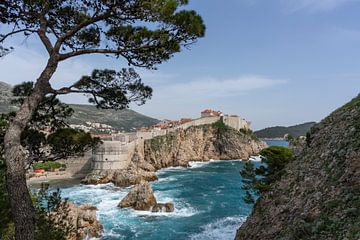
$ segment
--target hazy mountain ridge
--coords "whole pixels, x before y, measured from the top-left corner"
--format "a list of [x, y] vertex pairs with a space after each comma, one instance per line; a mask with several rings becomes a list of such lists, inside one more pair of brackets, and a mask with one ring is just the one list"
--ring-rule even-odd
[[[141, 114], [129, 109], [119, 110], [119, 111], [107, 109], [99, 109], [91, 105], [69, 104], [70, 107], [74, 109], [74, 113], [70, 119], [69, 117], [69, 124], [83, 124], [88, 121], [101, 123], [109, 125], [116, 129], [126, 131], [132, 131], [139, 128], [149, 126], [157, 123], [159, 120]], [[10, 103], [12, 96], [11, 90], [12, 86], [6, 83], [0, 81], [0, 113], [6, 113], [10, 111], [14, 111], [16, 108], [12, 105]]]
[[285, 134], [289, 134], [293, 136], [294, 137], [305, 136], [306, 134], [311, 128], [313, 126], [317, 123], [315, 122], [307, 122], [305, 123], [287, 127], [283, 126], [280, 126], [270, 127], [260, 130], [254, 132], [257, 137], [262, 138], [283, 138]]

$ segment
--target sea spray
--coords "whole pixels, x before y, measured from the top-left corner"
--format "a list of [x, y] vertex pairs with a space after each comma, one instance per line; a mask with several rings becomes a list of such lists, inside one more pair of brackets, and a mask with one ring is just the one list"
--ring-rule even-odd
[[159, 180], [152, 183], [153, 189], [158, 202], [173, 202], [176, 210], [171, 213], [156, 213], [117, 208], [118, 203], [128, 193], [130, 188], [119, 188], [111, 184], [93, 186], [89, 185], [80, 185], [69, 188], [62, 189], [63, 196], [77, 203], [89, 203], [95, 205], [98, 209], [98, 216], [104, 227], [104, 234], [102, 239], [108, 240], [129, 239], [163, 240], [172, 239], [223, 239], [234, 239], [236, 230], [250, 212], [252, 206], [245, 204], [242, 199], [244, 193], [241, 187], [241, 178], [239, 173], [244, 163], [240, 161], [215, 161], [208, 162], [197, 162], [191, 163], [189, 168], [178, 167], [165, 169], [158, 171]]

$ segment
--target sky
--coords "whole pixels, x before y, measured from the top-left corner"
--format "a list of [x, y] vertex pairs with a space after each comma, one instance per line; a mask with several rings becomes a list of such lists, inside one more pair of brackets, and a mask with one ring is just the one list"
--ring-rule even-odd
[[[183, 117], [197, 118], [203, 109], [210, 108], [230, 114], [237, 114], [252, 122], [253, 129], [282, 125], [286, 126], [311, 121], [319, 121], [333, 111], [360, 93], [360, 0], [228, 0], [224, 1], [206, 0], [191, 0], [188, 8], [196, 10], [203, 18], [207, 28], [206, 35], [189, 49], [185, 49], [167, 62], [158, 66], [158, 70], [137, 69], [145, 83], [151, 86], [154, 91], [152, 99], [142, 106], [131, 105], [131, 109], [158, 119], [175, 119]], [[25, 40], [15, 37], [9, 40], [7, 44], [15, 47], [15, 51], [0, 60], [0, 80], [13, 85], [25, 81], [34, 81], [46, 64], [47, 54], [37, 38], [33, 37]], [[54, 87], [68, 86], [83, 75], [88, 74], [95, 68], [101, 69], [108, 68], [117, 69], [128, 66], [122, 61], [97, 55], [79, 57], [61, 63], [51, 82]], [[61, 99], [68, 103], [86, 103], [86, 98], [78, 95], [70, 95]]]

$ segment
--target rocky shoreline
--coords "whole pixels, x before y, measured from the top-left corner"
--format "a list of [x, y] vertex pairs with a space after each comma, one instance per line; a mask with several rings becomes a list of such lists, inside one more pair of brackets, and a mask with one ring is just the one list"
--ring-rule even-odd
[[213, 159], [224, 160], [249, 159], [252, 155], [257, 155], [262, 149], [266, 147], [266, 144], [258, 139], [250, 132], [237, 131], [229, 127], [219, 127], [212, 125], [205, 125], [201, 126], [191, 127], [187, 129], [180, 129], [167, 135], [158, 137], [145, 141], [143, 148], [137, 148], [130, 163], [126, 169], [118, 170], [99, 170], [93, 171], [82, 180], [82, 184], [103, 184], [111, 182], [120, 187], [126, 187], [138, 184], [143, 181], [153, 181], [157, 180], [156, 171], [164, 168], [181, 166], [188, 167], [190, 161], [209, 161]]

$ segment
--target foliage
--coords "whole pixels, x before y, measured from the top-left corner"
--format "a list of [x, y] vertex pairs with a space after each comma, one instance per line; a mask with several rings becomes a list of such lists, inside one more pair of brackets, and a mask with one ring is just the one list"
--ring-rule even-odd
[[[65, 240], [68, 233], [74, 228], [63, 219], [58, 220], [53, 217], [52, 213], [57, 211], [63, 201], [59, 190], [51, 192], [48, 185], [43, 184], [38, 192], [33, 195], [34, 206], [36, 210], [35, 240], [46, 240], [50, 239], [57, 240]], [[4, 165], [1, 165], [0, 172], [0, 211], [1, 215], [0, 222], [0, 239], [7, 240], [13, 240], [15, 232], [14, 225], [11, 214], [11, 209], [6, 188], [4, 175], [5, 169]]]
[[[49, 185], [42, 184], [41, 188], [34, 196], [34, 204], [36, 211], [36, 222], [35, 239], [38, 240], [52, 239], [57, 240], [61, 240], [66, 239], [66, 236], [73, 230], [74, 226], [69, 225], [66, 219], [58, 219], [55, 214], [59, 209], [67, 205], [65, 203], [61, 197], [60, 190], [52, 191], [49, 190]], [[62, 209], [62, 211], [68, 211], [68, 209]]]
[[283, 173], [285, 167], [288, 162], [293, 159], [293, 154], [292, 150], [286, 147], [275, 146], [271, 146], [271, 147], [266, 148], [261, 151], [260, 154], [262, 157], [262, 162], [266, 164], [266, 167], [263, 166], [259, 168], [258, 174], [264, 175], [266, 178], [266, 182], [269, 184], [279, 179]]
[[146, 100], [150, 98], [152, 94], [152, 90], [150, 87], [143, 84], [140, 77], [132, 67], [128, 69], [124, 68], [118, 72], [111, 70], [94, 70], [90, 76], [84, 76], [76, 83], [72, 86], [81, 91], [90, 94], [89, 102], [96, 104], [97, 107], [105, 109], [120, 109], [127, 108], [131, 102], [137, 103], [139, 105], [144, 104]]
[[[38, 0], [34, 1], [20, 0], [0, 1], [0, 22], [8, 32], [0, 32], [0, 44], [13, 35], [23, 34], [25, 38], [35, 33], [45, 48], [49, 55], [46, 66], [37, 80], [32, 93], [27, 97], [18, 113], [10, 123], [9, 130], [17, 127], [18, 131], [12, 131], [13, 135], [7, 134], [9, 141], [6, 151], [8, 157], [12, 152], [16, 157], [23, 158], [20, 153], [16, 154], [16, 150], [21, 149], [20, 138], [23, 146], [28, 147], [29, 152], [28, 163], [40, 158], [47, 152], [44, 148], [43, 141], [48, 138], [42, 135], [40, 130], [34, 124], [35, 116], [30, 115], [39, 111], [40, 101], [44, 101], [49, 97], [49, 103], [59, 95], [73, 93], [83, 93], [90, 96], [90, 101], [99, 107], [122, 109], [128, 107], [130, 100], [141, 104], [151, 96], [151, 89], [140, 82], [137, 75], [130, 70], [122, 72], [129, 75], [115, 74], [106, 70], [98, 71], [74, 84], [60, 89], [55, 89], [51, 86], [50, 81], [60, 62], [78, 56], [88, 54], [102, 54], [124, 58], [129, 65], [151, 69], [155, 69], [156, 65], [168, 60], [177, 52], [193, 43], [205, 34], [205, 27], [201, 17], [194, 11], [184, 9], [189, 0], [131, 0], [127, 1], [81, 0], [76, 1], [70, 0], [59, 1], [55, 0]], [[32, 238], [33, 233], [30, 202], [26, 192], [25, 180], [14, 183], [15, 178], [25, 178], [23, 162], [19, 161], [8, 173], [12, 206], [22, 206], [13, 210], [18, 235], [22, 230], [26, 238]], [[81, 143], [86, 136], [80, 133], [77, 138]], [[36, 131], [40, 141], [29, 137], [36, 133], [32, 131]], [[13, 157], [6, 159], [7, 163], [13, 163]], [[53, 145], [50, 150], [54, 148], [56, 153], [60, 152]], [[20, 209], [24, 210], [28, 214], [21, 214]], [[20, 200], [20, 195], [25, 196], [24, 201]], [[79, 149], [70, 147], [70, 152]], [[52, 140], [60, 142], [59, 137]], [[56, 126], [52, 131], [61, 128]], [[127, 83], [125, 77], [130, 77]], [[47, 127], [53, 128], [53, 124]], [[21, 190], [21, 194], [16, 193]]]
[[13, 224], [11, 220], [12, 219], [11, 214], [11, 210], [10, 206], [8, 193], [6, 188], [5, 179], [5, 164], [4, 160], [0, 157], [0, 217], [0, 239], [7, 239], [7, 237], [5, 236], [11, 235], [11, 229], [13, 228]]
[[231, 128], [227, 126], [224, 122], [220, 120], [221, 121], [217, 121], [213, 123], [212, 122], [212, 126], [216, 129], [216, 133], [219, 137], [220, 136], [230, 129]]
[[62, 164], [58, 162], [49, 161], [47, 162], [42, 162], [44, 163], [39, 162], [33, 163], [32, 166], [34, 169], [44, 169], [42, 170], [50, 169], [54, 169], [63, 168], [67, 165], [63, 164]]
[[[142, 0], [120, 1], [85, 0], [73, 1], [34, 1], [14, 0], [12, 1], [1, 1], [0, 6], [0, 11], [5, 14], [0, 15], [0, 22], [9, 26], [12, 32], [0, 34], [0, 43], [15, 34], [24, 34], [25, 37], [34, 34], [38, 34], [49, 53], [60, 52], [60, 60], [64, 60], [75, 56], [94, 53], [111, 54], [117, 57], [124, 57], [131, 65], [152, 68], [157, 64], [167, 60], [175, 53], [180, 51], [182, 46], [187, 46], [195, 42], [198, 37], [204, 36], [205, 28], [201, 17], [194, 11], [182, 9], [189, 2], [185, 0]], [[55, 45], [49, 40], [54, 39]]]
[[272, 146], [264, 149], [260, 152], [263, 165], [262, 163], [261, 167], [255, 168], [254, 164], [250, 161], [246, 162], [243, 169], [239, 172], [242, 177], [242, 182], [243, 184], [242, 189], [246, 191], [245, 194], [244, 201], [249, 204], [254, 203], [255, 196], [269, 190], [270, 184], [280, 179], [283, 173], [284, 173], [284, 169], [287, 163], [292, 160], [293, 156], [292, 150], [288, 148], [276, 146]]
[[92, 149], [100, 142], [100, 138], [92, 138], [90, 134], [83, 131], [69, 128], [62, 128], [58, 129], [47, 137], [47, 142], [46, 142], [51, 149], [53, 155], [55, 155], [59, 158], [66, 158], [70, 156], [82, 156], [84, 152], [88, 149]]
[[[22, 134], [21, 138], [21, 142], [27, 151], [27, 162], [29, 167], [33, 162], [46, 161], [53, 161], [61, 159], [65, 159], [69, 157], [80, 156], [86, 151], [94, 147], [100, 140], [97, 138], [92, 138], [90, 134], [82, 131], [68, 128], [65, 119], [71, 115], [73, 110], [55, 98], [46, 97], [41, 103], [33, 115], [33, 117], [30, 123]], [[13, 87], [13, 95], [16, 97], [12, 103], [21, 104], [26, 96], [30, 95], [33, 90], [33, 82], [25, 82]], [[2, 129], [0, 132], [0, 150], [3, 151], [3, 139], [9, 122], [14, 117], [15, 113], [12, 112], [8, 114], [2, 114], [0, 117], [0, 128]]]

